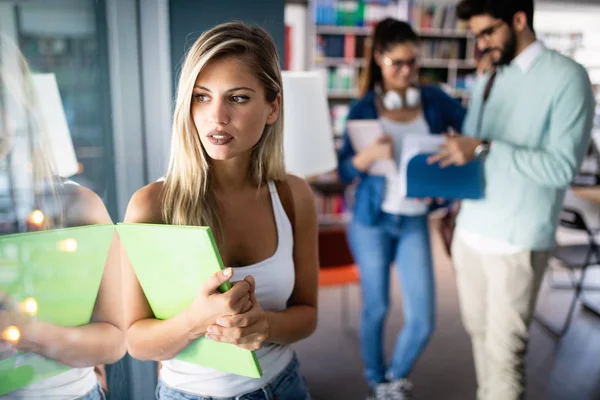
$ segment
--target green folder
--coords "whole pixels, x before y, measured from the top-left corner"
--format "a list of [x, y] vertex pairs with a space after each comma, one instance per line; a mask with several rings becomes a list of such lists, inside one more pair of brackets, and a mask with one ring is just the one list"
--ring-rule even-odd
[[[79, 326], [89, 323], [94, 307], [112, 238], [115, 230], [114, 224], [79, 227], [0, 236], [0, 291], [7, 293], [19, 303], [28, 298], [34, 298], [38, 304], [37, 319], [63, 326]], [[0, 396], [67, 371], [70, 367], [32, 353], [20, 353], [0, 360]]]
[[[116, 229], [151, 308], [157, 319], [168, 319], [181, 312], [191, 304], [203, 283], [216, 272], [224, 268], [213, 234], [209, 227], [180, 226], [148, 224], [119, 223]], [[175, 358], [176, 359], [227, 372], [259, 379], [262, 375], [262, 371], [254, 352], [230, 344], [212, 341], [201, 337], [181, 351]], [[227, 283], [218, 288], [222, 291], [230, 290], [231, 285]]]

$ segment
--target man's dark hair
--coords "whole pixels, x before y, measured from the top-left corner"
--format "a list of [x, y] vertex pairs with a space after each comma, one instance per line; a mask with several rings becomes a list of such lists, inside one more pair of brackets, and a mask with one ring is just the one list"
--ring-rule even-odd
[[460, 20], [469, 20], [471, 17], [481, 15], [489, 15], [495, 18], [501, 19], [506, 22], [509, 26], [512, 26], [514, 15], [518, 12], [525, 12], [528, 25], [533, 32], [534, 0], [461, 0], [457, 6], [457, 15]]

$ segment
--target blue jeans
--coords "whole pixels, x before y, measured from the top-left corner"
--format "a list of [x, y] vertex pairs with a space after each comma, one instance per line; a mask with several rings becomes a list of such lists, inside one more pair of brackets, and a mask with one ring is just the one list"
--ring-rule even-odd
[[94, 389], [78, 399], [79, 400], [104, 400], [107, 398], [106, 397], [99, 383]]
[[[362, 313], [360, 335], [361, 349], [365, 366], [365, 377], [370, 385], [407, 377], [426, 346], [433, 332], [435, 323], [435, 288], [427, 216], [403, 216], [384, 213], [378, 226], [368, 226], [353, 221], [348, 228], [348, 239], [351, 250], [360, 270], [362, 295]], [[383, 350], [384, 321], [387, 315], [389, 306], [390, 264], [395, 263], [402, 292], [404, 320], [404, 326], [397, 339], [390, 365], [386, 367]]]
[[299, 363], [295, 355], [291, 362], [270, 382], [262, 388], [236, 397], [228, 398], [199, 396], [179, 391], [166, 386], [160, 379], [156, 391], [156, 399], [161, 400], [260, 400], [310, 400], [311, 398], [304, 380], [299, 371]]

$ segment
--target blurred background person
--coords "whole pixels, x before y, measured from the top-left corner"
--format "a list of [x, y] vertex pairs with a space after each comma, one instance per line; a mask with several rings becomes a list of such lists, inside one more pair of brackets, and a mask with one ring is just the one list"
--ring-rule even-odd
[[[360, 269], [363, 304], [360, 333], [361, 349], [365, 365], [365, 376], [371, 389], [370, 399], [403, 399], [412, 397], [412, 385], [407, 378], [433, 333], [435, 322], [435, 288], [427, 217], [430, 207], [423, 200], [402, 198], [396, 174], [381, 176], [369, 174], [369, 169], [376, 160], [393, 159], [399, 166], [403, 137], [407, 134], [439, 134], [450, 129], [461, 131], [465, 111], [461, 104], [436, 87], [418, 84], [419, 58], [419, 39], [408, 23], [386, 18], [375, 27], [367, 68], [364, 72], [362, 84], [362, 97], [349, 108], [348, 120], [367, 119], [378, 119], [386, 135], [365, 149], [356, 152], [347, 133], [339, 155], [339, 178], [346, 183], [358, 182], [352, 223], [348, 226], [348, 238], [351, 250]], [[404, 326], [397, 339], [391, 363], [386, 365], [383, 349], [384, 325], [389, 306], [390, 266], [393, 262], [397, 270], [403, 297]]]

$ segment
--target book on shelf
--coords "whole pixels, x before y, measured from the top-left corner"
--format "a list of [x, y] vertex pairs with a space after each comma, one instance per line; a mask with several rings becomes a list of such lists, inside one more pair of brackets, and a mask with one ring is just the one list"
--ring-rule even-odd
[[357, 86], [358, 80], [358, 70], [349, 65], [339, 65], [339, 66], [328, 68], [327, 70], [328, 88], [331, 94], [337, 93], [339, 97], [343, 98], [354, 91]]
[[458, 20], [456, 13], [456, 4], [450, 4], [445, 5], [441, 4], [423, 4], [411, 1], [409, 15], [414, 29], [425, 31], [430, 30], [440, 30], [466, 32], [466, 24], [462, 21]]
[[335, 136], [342, 136], [345, 129], [346, 119], [350, 108], [348, 104], [336, 104], [330, 108], [332, 124], [333, 124], [333, 131]]
[[350, 211], [348, 204], [347, 196], [344, 194], [324, 195], [317, 192], [315, 196], [318, 223], [321, 225], [331, 225], [344, 224], [350, 221]]
[[314, 21], [316, 25], [359, 26], [373, 27], [379, 20], [389, 16], [398, 18], [398, 5], [397, 1], [385, 0], [369, 1], [365, 0], [361, 1], [337, 0], [314, 0], [313, 5], [313, 9]]
[[[370, 45], [370, 40], [368, 37], [347, 33], [345, 34], [317, 34], [315, 41], [314, 63], [319, 64], [344, 64], [353, 65], [361, 67], [365, 65], [366, 61], [365, 57], [369, 53]], [[457, 40], [453, 38], [448, 39], [440, 38], [429, 38], [426, 40], [421, 40], [419, 45], [421, 59], [470, 61], [474, 55], [470, 54], [470, 48], [465, 41]]]
[[420, 49], [420, 57], [423, 59], [449, 60], [464, 59], [464, 55], [461, 52], [461, 43], [455, 40], [450, 40], [441, 39], [435, 40], [421, 41], [419, 45]]
[[344, 37], [344, 59], [347, 60], [354, 60], [356, 55], [356, 36], [351, 34], [346, 34]]
[[455, 4], [426, 4], [413, 0], [397, 0], [393, 1], [387, 0], [368, 1], [335, 0], [314, 0], [313, 5], [314, 24], [319, 25], [346, 26], [373, 28], [381, 20], [387, 17], [391, 17], [401, 20], [410, 20], [413, 24], [414, 28], [420, 30], [429, 30], [466, 31], [466, 24], [457, 18]]

